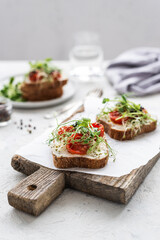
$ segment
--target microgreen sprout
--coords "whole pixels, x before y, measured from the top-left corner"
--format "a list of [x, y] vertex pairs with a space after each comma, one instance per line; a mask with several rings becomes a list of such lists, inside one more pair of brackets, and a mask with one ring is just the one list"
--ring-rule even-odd
[[46, 74], [50, 74], [51, 72], [56, 71], [60, 72], [62, 71], [58, 68], [53, 66], [52, 67], [50, 63], [52, 60], [52, 58], [48, 58], [43, 61], [29, 62], [30, 68], [31, 66], [31, 71], [36, 70], [44, 71]]
[[[109, 98], [104, 98], [103, 100], [103, 104], [105, 104], [105, 107], [103, 108], [101, 113], [106, 114], [106, 115], [111, 112], [114, 111], [118, 111], [121, 115], [118, 119], [124, 118], [128, 117], [128, 121], [132, 121], [134, 119], [139, 119], [139, 121], [143, 121], [144, 120], [149, 119], [153, 121], [155, 121], [155, 119], [151, 118], [151, 117], [148, 113], [140, 104], [136, 104], [133, 102], [127, 99], [125, 95], [121, 95], [123, 96], [116, 98], [112, 100], [108, 99]], [[108, 106], [109, 101], [110, 102], [114, 102], [115, 104], [112, 108]]]

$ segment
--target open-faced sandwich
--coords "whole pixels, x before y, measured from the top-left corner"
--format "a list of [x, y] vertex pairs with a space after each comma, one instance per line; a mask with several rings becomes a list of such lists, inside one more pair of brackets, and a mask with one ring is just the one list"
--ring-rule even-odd
[[61, 97], [63, 93], [63, 86], [67, 83], [67, 79], [63, 79], [62, 77], [61, 70], [56, 67], [53, 67], [51, 63], [51, 59], [47, 59], [43, 61], [38, 61], [34, 63], [29, 62], [30, 66], [30, 70], [29, 73], [25, 74], [24, 79], [24, 81], [22, 82], [15, 83], [14, 78], [11, 78], [9, 83], [5, 85], [1, 91], [0, 92], [2, 96], [9, 98], [13, 101], [41, 101], [48, 100], [56, 98]]
[[104, 167], [107, 163], [108, 159], [108, 145], [106, 140], [104, 136], [104, 128], [102, 124], [96, 123], [91, 123], [90, 119], [84, 118], [80, 120], [73, 120], [64, 124], [58, 125], [56, 129], [52, 133], [51, 137], [49, 140], [49, 144], [51, 148], [53, 156], [54, 164], [57, 168], [70, 168], [74, 167], [89, 168], [93, 169], [100, 168]]
[[111, 100], [107, 98], [102, 99], [104, 104], [105, 104], [104, 109], [103, 107], [101, 111], [97, 116], [97, 121], [102, 124], [103, 124], [105, 131], [110, 137], [119, 140], [127, 140], [131, 139], [140, 134], [150, 132], [156, 129], [157, 121], [148, 113], [146, 109], [139, 104], [135, 104], [135, 103], [127, 99], [125, 95], [122, 95], [121, 97]]

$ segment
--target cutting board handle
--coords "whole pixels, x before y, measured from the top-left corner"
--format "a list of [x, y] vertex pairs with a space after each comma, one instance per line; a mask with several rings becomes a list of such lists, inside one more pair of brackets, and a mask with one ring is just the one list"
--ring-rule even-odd
[[18, 185], [8, 192], [8, 201], [11, 206], [18, 209], [36, 216], [40, 214], [53, 200], [61, 194], [65, 186], [65, 177], [64, 173], [50, 169], [42, 167], [40, 167], [37, 171], [33, 173], [20, 182]]

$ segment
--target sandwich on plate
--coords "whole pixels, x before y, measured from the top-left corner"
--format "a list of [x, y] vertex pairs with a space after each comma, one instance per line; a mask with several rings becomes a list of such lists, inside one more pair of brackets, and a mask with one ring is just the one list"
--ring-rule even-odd
[[90, 119], [84, 118], [78, 120], [72, 120], [63, 124], [58, 125], [56, 129], [54, 129], [49, 140], [49, 144], [51, 148], [55, 167], [60, 168], [70, 168], [75, 167], [88, 168], [95, 169], [104, 167], [107, 163], [109, 154], [108, 149], [108, 145], [106, 139], [104, 135], [104, 129], [103, 125], [96, 122], [92, 123]]
[[52, 99], [57, 98], [62, 96], [63, 92], [63, 86], [67, 83], [67, 79], [62, 79], [61, 70], [55, 67], [53, 67], [49, 64], [51, 60], [52, 59], [46, 59], [46, 60], [42, 62], [30, 63], [31, 68], [28, 74], [26, 74], [24, 82], [21, 84], [20, 89], [22, 93], [22, 97], [27, 100], [30, 101], [40, 101]]
[[127, 140], [132, 139], [136, 136], [141, 134], [153, 131], [156, 129], [157, 122], [148, 112], [145, 108], [140, 105], [142, 104], [137, 104], [127, 99], [125, 95], [121, 95], [123, 96], [116, 98], [112, 100], [105, 98], [103, 100], [104, 107], [102, 108], [100, 112], [97, 116], [97, 121], [102, 124], [103, 124], [105, 132], [112, 138], [114, 139], [121, 140]]
[[1, 89], [0, 94], [4, 96], [5, 97], [9, 98], [13, 101], [19, 101], [17, 102], [26, 101], [41, 101], [48, 100], [56, 98], [61, 97], [63, 93], [63, 86], [68, 83], [67, 82], [68, 80], [62, 78], [62, 74], [60, 69], [56, 67], [52, 66], [51, 59], [48, 58], [43, 61], [38, 61], [33, 63], [29, 62], [30, 66], [30, 69], [28, 73], [24, 75], [24, 80], [21, 82], [16, 82], [14, 77], [11, 78], [8, 84], [4, 85], [5, 86]]

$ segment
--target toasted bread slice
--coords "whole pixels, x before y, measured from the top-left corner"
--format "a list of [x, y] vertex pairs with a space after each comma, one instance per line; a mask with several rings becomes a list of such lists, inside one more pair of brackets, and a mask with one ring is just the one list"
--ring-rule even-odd
[[108, 155], [105, 157], [99, 159], [97, 158], [92, 158], [80, 156], [78, 158], [76, 155], [76, 157], [56, 156], [56, 155], [52, 153], [53, 155], [53, 159], [55, 167], [60, 168], [74, 168], [72, 167], [86, 168], [95, 169], [102, 168], [107, 164], [108, 160]]
[[55, 167], [60, 168], [71, 168], [75, 167], [86, 168], [96, 169], [104, 167], [107, 164], [109, 155], [108, 149], [106, 143], [104, 142], [101, 143], [100, 148], [89, 154], [84, 155], [72, 154], [68, 152], [65, 145], [62, 145], [57, 148], [58, 144], [57, 146], [56, 140], [55, 142], [53, 142], [51, 146], [53, 158], [54, 163]]
[[97, 119], [98, 122], [102, 124], [103, 124], [105, 132], [112, 138], [120, 141], [133, 139], [134, 137], [141, 134], [150, 132], [155, 130], [156, 129], [157, 121], [151, 121], [151, 122], [141, 126], [140, 128], [134, 130], [134, 129], [129, 128], [125, 129], [126, 128], [122, 125], [116, 124], [111, 121], [107, 121], [103, 119]]
[[51, 82], [49, 81], [40, 82], [36, 83], [32, 82], [23, 82], [21, 85], [21, 90], [23, 98], [29, 101], [41, 101], [48, 100], [56, 98], [61, 97], [63, 93], [63, 86], [67, 83], [67, 79], [64, 80]]

